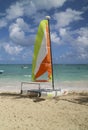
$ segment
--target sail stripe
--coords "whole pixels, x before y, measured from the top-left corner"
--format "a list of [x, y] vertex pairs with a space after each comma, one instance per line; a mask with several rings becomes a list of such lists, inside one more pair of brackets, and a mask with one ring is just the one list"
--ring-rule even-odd
[[[37, 72], [38, 72], [39, 68], [44, 58], [44, 59], [48, 52], [46, 47], [46, 34], [44, 35], [44, 37], [43, 37], [43, 41], [42, 41], [41, 47], [38, 54], [38, 53], [37, 62], [36, 62], [36, 67], [35, 67], [34, 73], [36, 75]], [[46, 33], [46, 32], [45, 32]]]
[[39, 26], [38, 31], [35, 42], [34, 48], [34, 52], [32, 64], [32, 80], [35, 80], [35, 74], [34, 73], [36, 65], [38, 55], [41, 45], [44, 34], [44, 31], [43, 31], [45, 28], [46, 24], [44, 24], [48, 21], [44, 20], [42, 21], [41, 21]]

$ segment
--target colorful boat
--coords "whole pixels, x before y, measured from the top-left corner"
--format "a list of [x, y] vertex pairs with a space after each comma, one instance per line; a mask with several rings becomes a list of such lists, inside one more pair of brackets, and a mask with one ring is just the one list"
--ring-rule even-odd
[[[51, 46], [50, 38], [49, 23], [49, 18], [48, 20], [46, 19], [47, 20], [42, 20], [40, 23], [38, 30], [38, 31], [35, 42], [34, 48], [34, 52], [32, 66], [32, 81], [41, 82], [45, 82], [52, 81], [53, 75], [52, 76], [53, 70], [52, 61]], [[44, 74], [47, 73], [47, 79], [41, 79], [41, 76]]]
[[[39, 85], [39, 89], [35, 89], [36, 87], [30, 90], [25, 91], [23, 92], [27, 92], [25, 93], [32, 96], [39, 96], [37, 97], [45, 96], [52, 97], [61, 95], [66, 94], [67, 91], [63, 91], [60, 89], [55, 89], [54, 86], [54, 82], [53, 67], [52, 58], [51, 41], [50, 36], [49, 19], [50, 18], [48, 15], [46, 20], [42, 20], [40, 23], [37, 34], [34, 47], [33, 61], [32, 64], [32, 83], [22, 82], [21, 85], [21, 94], [22, 92], [22, 88], [23, 84], [32, 84]], [[52, 82], [52, 88], [48, 89], [48, 88], [41, 89], [41, 81], [42, 83], [45, 82]], [[46, 72], [47, 76], [46, 77], [42, 79], [42, 77]]]

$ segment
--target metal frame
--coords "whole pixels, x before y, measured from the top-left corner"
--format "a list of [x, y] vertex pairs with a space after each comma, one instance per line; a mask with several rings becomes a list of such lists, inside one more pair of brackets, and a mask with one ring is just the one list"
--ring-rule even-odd
[[22, 90], [23, 84], [35, 84], [39, 86], [39, 91], [40, 89], [40, 82], [21, 82], [21, 92], [19, 93], [23, 94], [22, 93], [23, 88]]

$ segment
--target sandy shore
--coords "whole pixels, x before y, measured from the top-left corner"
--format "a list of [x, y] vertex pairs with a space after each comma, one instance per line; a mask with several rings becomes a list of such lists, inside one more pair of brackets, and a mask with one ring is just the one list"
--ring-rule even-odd
[[88, 130], [88, 92], [86, 93], [72, 93], [65, 96], [58, 97], [54, 99], [55, 98], [40, 98], [40, 100], [36, 99], [32, 99], [28, 97], [25, 97], [21, 95], [17, 94], [6, 93], [0, 94], [0, 130]]
[[[82, 90], [80, 91], [87, 90], [88, 92], [88, 80], [80, 80], [78, 81], [61, 81], [55, 82], [55, 88], [58, 88], [70, 90]], [[0, 78], [0, 92], [3, 91], [1, 92], [5, 91], [9, 91], [13, 90], [15, 92], [20, 91], [21, 87], [21, 83], [22, 82], [18, 81], [13, 80], [15, 81], [11, 80], [13, 81], [9, 80], [10, 81], [6, 80], [1, 80]], [[41, 83], [41, 87], [44, 88], [49, 88], [47, 87], [52, 88], [52, 85], [49, 83]], [[25, 85], [24, 83], [24, 87], [30, 88], [33, 87], [31, 88], [35, 87], [33, 88], [38, 87], [38, 85], [34, 85], [34, 86], [30, 84], [30, 87], [28, 83], [28, 85], [28, 87], [26, 83]]]

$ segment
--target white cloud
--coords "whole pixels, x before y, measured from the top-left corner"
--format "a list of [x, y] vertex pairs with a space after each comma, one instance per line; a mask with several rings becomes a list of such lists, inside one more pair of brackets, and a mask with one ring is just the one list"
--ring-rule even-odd
[[78, 42], [79, 43], [80, 43], [86, 46], [87, 45], [88, 47], [88, 37], [83, 36], [79, 36], [77, 40]]
[[19, 2], [15, 2], [17, 3], [12, 5], [6, 10], [6, 16], [7, 14], [6, 18], [10, 20], [11, 20], [20, 16], [23, 16], [24, 12], [23, 8]]
[[75, 42], [75, 40], [73, 36], [73, 31], [70, 30], [70, 28], [64, 27], [60, 28], [59, 29], [59, 34], [61, 41], [60, 39], [60, 43], [64, 45], [65, 44], [66, 46], [66, 44], [70, 46], [74, 44]]
[[32, 1], [28, 0], [24, 1], [26, 0], [23, 0], [23, 2], [21, 2], [22, 6], [24, 9], [24, 15], [28, 16], [32, 16], [32, 15], [36, 14], [37, 11], [35, 3]]
[[10, 20], [20, 17], [21, 16], [27, 15], [25, 16], [30, 16], [35, 13], [36, 13], [36, 9], [35, 5], [32, 1], [28, 0], [24, 1], [26, 0], [22, 0], [17, 2], [16, 3], [11, 5], [6, 11], [7, 16], [5, 17]]
[[58, 13], [57, 12], [54, 16], [57, 22], [58, 27], [65, 27], [69, 25], [71, 23], [75, 21], [82, 20], [83, 19], [81, 15], [82, 13], [83, 15], [83, 12], [70, 9], [69, 7], [67, 10], [66, 8], [66, 11]]
[[29, 0], [21, 0], [19, 1], [18, 1], [15, 3], [11, 5], [10, 6], [7, 10], [6, 8], [6, 17], [9, 21], [10, 20], [20, 17], [21, 16], [27, 15], [25, 16], [31, 16], [35, 14], [36, 14], [37, 11], [41, 9], [51, 10], [49, 9], [53, 8], [60, 7], [68, 0], [53, 0], [55, 1], [51, 0], [42, 0], [44, 1], [40, 0], [31, 0], [33, 1]]
[[1, 18], [3, 19], [0, 19], [0, 28], [5, 27], [7, 24], [7, 20], [5, 18]]
[[76, 32], [78, 35], [78, 36], [75, 41], [76, 47], [77, 47], [77, 51], [79, 55], [79, 57], [78, 55], [79, 59], [88, 59], [88, 28], [84, 27], [83, 29], [83, 27], [78, 30], [76, 30]]
[[84, 5], [87, 5], [87, 6], [85, 6], [81, 9], [84, 11], [88, 11], [88, 6], [88, 2], [86, 0], [87, 3]]
[[60, 44], [60, 40], [59, 35], [55, 34], [57, 33], [52, 33], [51, 36], [52, 43], [53, 42], [57, 44]]
[[[51, 0], [43, 0], [45, 1], [39, 0], [31, 0], [33, 1], [29, 0], [20, 0], [16, 2], [15, 2], [9, 6], [10, 7], [6, 9], [4, 13], [0, 13], [0, 17], [1, 16], [4, 18], [0, 20], [0, 27], [5, 27], [8, 23], [10, 21], [14, 19], [16, 19], [23, 16], [29, 16], [27, 17], [31, 16], [31, 18], [35, 16], [37, 13], [37, 18], [36, 20], [39, 18], [40, 14], [38, 11], [42, 9], [50, 10], [52, 8], [60, 7], [68, 0], [53, 0], [55, 1]], [[44, 17], [44, 15], [41, 16]]]
[[10, 29], [10, 38], [15, 42], [21, 42], [22, 38], [23, 40], [25, 36], [24, 37], [24, 33], [17, 24], [13, 24], [11, 25], [9, 31]]
[[25, 22], [24, 21], [22, 18], [18, 18], [16, 21], [16, 24], [15, 25], [19, 27], [21, 29], [26, 32], [27, 31], [29, 31], [29, 27], [27, 23]]
[[88, 60], [88, 47], [86, 48], [81, 46], [77, 46], [76, 51], [77, 54], [76, 55], [77, 58], [81, 60]]
[[37, 10], [42, 9], [48, 9], [46, 10], [57, 7], [61, 7], [67, 0], [42, 0], [44, 1], [40, 0], [33, 0], [33, 2], [35, 5], [37, 9]]
[[11, 45], [9, 44], [5, 44], [7, 45], [3, 46], [6, 52], [11, 55], [16, 55], [20, 53], [23, 49], [22, 47], [18, 46]]
[[84, 59], [88, 59], [88, 53], [84, 52], [80, 53], [79, 52], [78, 59], [83, 60]]
[[[5, 27], [8, 23], [8, 22], [10, 23], [9, 30], [9, 37], [11, 41], [4, 47], [5, 51], [11, 55], [16, 55], [20, 53], [22, 51], [22, 46], [27, 46], [31, 45], [34, 43], [35, 37], [34, 35], [30, 35], [29, 32], [31, 33], [34, 30], [31, 30], [30, 26], [21, 18], [19, 17], [27, 16], [33, 18], [35, 17], [35, 21], [34, 22], [38, 21], [39, 22], [45, 16], [47, 11], [45, 11], [41, 13], [41, 9], [49, 10], [53, 8], [58, 8], [64, 5], [64, 3], [68, 0], [43, 0], [45, 1], [39, 0], [18, 0], [20, 1], [13, 3], [15, 4], [10, 5], [8, 9], [6, 9], [5, 13], [0, 13], [0, 17], [1, 15], [2, 19], [0, 19], [0, 28], [3, 27]], [[70, 57], [78, 57], [79, 59], [83, 58], [82, 59], [88, 58], [88, 28], [81, 28], [78, 30], [71, 31], [69, 26], [70, 24], [71, 23], [83, 19], [82, 14], [84, 13], [85, 9], [84, 9], [81, 11], [73, 10], [69, 8], [62, 12], [55, 13], [54, 17], [57, 23], [58, 24], [53, 24], [55, 32], [51, 34], [52, 43], [53, 42], [58, 44], [56, 45], [66, 44], [72, 47], [73, 47], [73, 52], [66, 53], [62, 55], [63, 58]], [[24, 59], [27, 55], [26, 52], [23, 56]], [[15, 44], [8, 44], [12, 41]], [[15, 20], [15, 23], [11, 23], [11, 22]], [[58, 33], [56, 33], [56, 32], [58, 28]], [[75, 55], [73, 54], [74, 52], [75, 54]], [[18, 45], [23, 45], [21, 46]], [[37, 13], [37, 17], [36, 15]]]
[[61, 28], [59, 29], [60, 39], [61, 37], [60, 43], [63, 44], [63, 48], [65, 44], [68, 48], [69, 47], [70, 48], [65, 50], [68, 50], [63, 53], [65, 54], [61, 54], [63, 55], [59, 57], [62, 59], [66, 59], [68, 56], [68, 59], [73, 59], [73, 61], [78, 60], [88, 60], [88, 29], [87, 27], [83, 27], [79, 29], [71, 31], [70, 28], [63, 27], [65, 28]]
[[78, 32], [81, 36], [85, 36], [88, 37], [88, 27], [83, 27], [79, 29]]
[[59, 34], [64, 45], [65, 43], [69, 44], [68, 43], [71, 45], [83, 47], [87, 47], [88, 45], [88, 28], [87, 27], [83, 27], [76, 30], [72, 30], [71, 32], [70, 28], [64, 27], [65, 28], [60, 28], [59, 30]]
[[76, 32], [79, 34], [79, 35], [77, 39], [77, 43], [81, 45], [79, 46], [87, 46], [88, 48], [88, 28], [79, 28], [81, 29]]
[[34, 36], [32, 35], [29, 36], [25, 34], [25, 33], [29, 31], [29, 27], [27, 23], [26, 24], [22, 18], [18, 18], [16, 21], [16, 23], [13, 23], [9, 28], [10, 35], [10, 39], [15, 43], [19, 45], [21, 45], [26, 46], [34, 43]]
[[68, 56], [68, 59], [71, 59], [75, 57], [75, 54], [73, 52], [69, 51], [70, 52], [67, 52], [61, 55], [60, 58], [62, 59], [66, 59]]
[[60, 35], [61, 36], [67, 35], [66, 34], [67, 30], [65, 29], [67, 28], [61, 28], [59, 29]]

